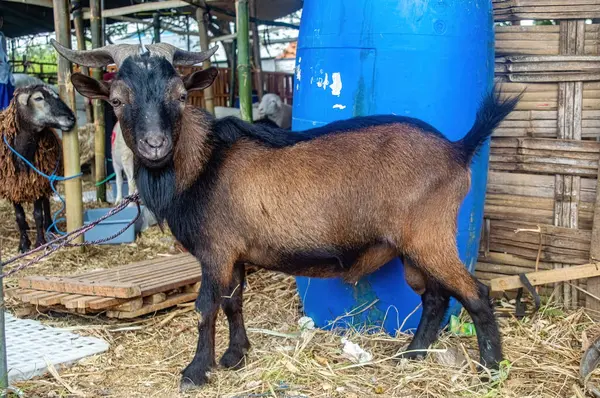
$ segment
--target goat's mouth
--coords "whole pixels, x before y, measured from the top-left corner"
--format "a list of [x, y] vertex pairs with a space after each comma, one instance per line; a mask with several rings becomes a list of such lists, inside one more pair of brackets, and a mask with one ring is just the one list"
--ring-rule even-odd
[[163, 167], [171, 160], [172, 156], [172, 151], [169, 144], [169, 148], [142, 148], [138, 147], [138, 154], [140, 159], [142, 163], [145, 167], [154, 169]]
[[70, 131], [75, 125], [76, 121], [74, 117], [64, 116], [66, 117], [61, 117], [57, 119], [53, 127], [59, 129], [63, 131]]

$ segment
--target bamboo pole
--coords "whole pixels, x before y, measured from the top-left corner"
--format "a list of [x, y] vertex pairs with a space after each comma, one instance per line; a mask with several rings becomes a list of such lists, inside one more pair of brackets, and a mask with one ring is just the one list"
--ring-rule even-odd
[[[258, 32], [258, 25], [255, 21], [252, 24], [252, 42], [254, 65], [257, 78], [257, 93], [260, 101], [263, 96], [264, 84], [264, 80], [262, 72], [262, 63], [260, 49], [260, 40]], [[256, 17], [256, 0], [250, 0], [250, 17]]]
[[[72, 231], [83, 225], [83, 212], [82, 185], [80, 177], [65, 181], [67, 230]], [[73, 176], [80, 173], [80, 161], [78, 135], [78, 129], [76, 124], [73, 129], [62, 134], [62, 141], [64, 161], [64, 176]], [[56, 32], [56, 38], [59, 43], [68, 48], [71, 48], [70, 24], [67, 0], [53, 0], [54, 21]], [[66, 58], [58, 56], [58, 85], [60, 97], [75, 111], [75, 94], [73, 86], [71, 82], [71, 64]], [[78, 237], [76, 242], [82, 242], [82, 237]]]
[[[190, 51], [191, 49], [191, 41], [190, 43], [191, 36], [192, 35], [188, 34], [186, 36], [186, 47], [187, 51]], [[189, 15], [186, 15], [186, 32], [190, 33], [190, 20]]]
[[231, 60], [230, 79], [229, 102], [229, 106], [233, 108], [235, 97], [236, 76], [237, 64], [237, 50], [236, 52], [237, 44], [237, 39], [234, 39], [231, 48]]
[[251, 91], [252, 85], [250, 69], [249, 52], [250, 48], [249, 41], [249, 27], [248, 0], [236, 0], [237, 39], [238, 53], [238, 66], [237, 66], [239, 85], [239, 94], [241, 118], [248, 122], [252, 122], [252, 110]]
[[[71, 3], [73, 8], [76, 10], [73, 13], [73, 17], [75, 28], [77, 40], [77, 44], [78, 50], [85, 50], [86, 48], [84, 31], [83, 16], [83, 11], [79, 0], [73, 0]], [[93, 123], [93, 112], [92, 107], [89, 100], [86, 100], [85, 106], [87, 123]], [[90, 74], [89, 68], [82, 66], [81, 71], [84, 75], [89, 76]]]
[[158, 12], [153, 13], [153, 19], [154, 39], [154, 43], [160, 43], [161, 39], [160, 38], [160, 16]]
[[[96, 183], [102, 182], [106, 178], [105, 149], [105, 134], [104, 103], [100, 100], [94, 100], [94, 118], [95, 134], [94, 143], [95, 165], [95, 177]], [[92, 40], [92, 48], [97, 48], [102, 47], [102, 27], [101, 20], [102, 18], [100, 0], [90, 0], [90, 4], [91, 16], [90, 20]], [[106, 202], [106, 186], [104, 183], [96, 186], [96, 197], [98, 201]], [[98, 80], [102, 80], [103, 76], [102, 69], [96, 67], [93, 71], [93, 77]]]
[[[208, 34], [208, 22], [210, 22], [205, 19], [209, 16], [207, 15], [202, 8], [198, 7], [196, 10], [196, 17], [198, 24], [200, 46], [202, 51], [207, 51], [209, 48], [210, 42]], [[205, 103], [205, 109], [212, 114], [214, 114], [214, 92], [212, 84], [211, 86], [207, 87], [203, 92]], [[203, 68], [206, 69], [210, 67], [211, 63], [210, 59], [204, 60]], [[189, 41], [189, 35], [188, 38]]]

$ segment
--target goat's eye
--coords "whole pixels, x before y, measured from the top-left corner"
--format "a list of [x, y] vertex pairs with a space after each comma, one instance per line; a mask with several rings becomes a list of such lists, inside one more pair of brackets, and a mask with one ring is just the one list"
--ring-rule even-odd
[[186, 102], [187, 98], [187, 94], [185, 93], [183, 95], [182, 93], [179, 99], [181, 102]]
[[42, 97], [37, 97], [33, 99], [35, 100], [33, 101], [40, 102], [44, 100], [44, 98]]
[[111, 99], [110, 102], [113, 107], [117, 107], [121, 105], [122, 103], [119, 99], [115, 98], [113, 99]]

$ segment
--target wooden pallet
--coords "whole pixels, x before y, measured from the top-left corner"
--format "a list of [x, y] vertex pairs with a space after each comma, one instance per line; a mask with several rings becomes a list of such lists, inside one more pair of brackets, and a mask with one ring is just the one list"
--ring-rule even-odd
[[187, 253], [130, 264], [107, 270], [99, 270], [73, 276], [57, 277], [31, 276], [19, 279], [19, 287], [7, 290], [7, 295], [28, 304], [37, 306], [41, 309], [58, 309], [75, 313], [97, 313], [105, 310], [107, 316], [117, 318], [132, 318], [153, 312], [195, 299], [201, 276], [200, 266], [195, 258]]

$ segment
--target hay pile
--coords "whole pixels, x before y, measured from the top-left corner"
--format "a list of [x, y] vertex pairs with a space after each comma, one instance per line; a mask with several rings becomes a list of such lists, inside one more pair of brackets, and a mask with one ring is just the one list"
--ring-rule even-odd
[[[490, 384], [483, 383], [472, 372], [472, 359], [465, 360], [464, 353], [476, 360], [478, 356], [476, 337], [458, 337], [445, 332], [426, 360], [419, 362], [398, 361], [393, 358], [408, 344], [410, 337], [403, 335], [393, 338], [383, 333], [363, 334], [348, 330], [343, 335], [374, 355], [370, 365], [355, 365], [342, 355], [341, 335], [317, 330], [301, 332], [297, 321], [302, 315], [293, 277], [261, 271], [249, 275], [245, 295], [245, 319], [252, 345], [246, 367], [238, 371], [218, 369], [213, 373], [211, 385], [181, 396], [178, 391], [179, 373], [192, 358], [196, 343], [196, 316], [189, 304], [130, 322], [121, 322], [101, 317], [88, 317], [54, 314], [53, 318], [41, 313], [37, 318], [46, 324], [71, 329], [81, 334], [101, 337], [110, 343], [110, 352], [86, 359], [72, 367], [59, 372], [59, 378], [51, 375], [16, 384], [29, 397], [60, 397], [75, 396], [98, 397], [341, 397], [349, 398], [372, 397], [581, 397], [584, 390], [578, 382], [578, 368], [583, 348], [595, 338], [600, 330], [581, 310], [568, 313], [546, 306], [539, 314], [521, 321], [506, 316], [500, 319], [506, 357], [501, 378]], [[160, 255], [168, 255], [172, 248], [172, 238], [152, 227], [134, 245], [94, 247], [84, 251], [70, 250], [22, 273], [55, 275], [96, 268], [109, 267]], [[3, 257], [15, 252], [5, 248], [17, 243], [11, 206], [0, 201], [0, 231], [5, 247]], [[217, 328], [217, 355], [224, 353], [228, 340], [228, 329], [222, 313]], [[600, 384], [600, 370], [593, 375], [596, 386]], [[9, 309], [15, 309], [16, 302], [8, 302]], [[14, 277], [7, 284], [16, 283]]]

